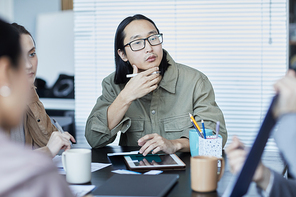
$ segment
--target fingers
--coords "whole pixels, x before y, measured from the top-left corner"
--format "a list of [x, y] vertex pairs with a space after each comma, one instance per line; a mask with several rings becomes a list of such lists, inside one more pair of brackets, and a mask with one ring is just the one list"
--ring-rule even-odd
[[[155, 80], [153, 79], [158, 78], [161, 76], [157, 73], [158, 74], [151, 74], [154, 72], [158, 71], [158, 67], [154, 67], [156, 68], [152, 68], [147, 70], [143, 72], [138, 73], [139, 74], [131, 79], [132, 80], [137, 80], [142, 79], [142, 81], [138, 81], [142, 84], [145, 84], [150, 81]], [[138, 72], [139, 71], [135, 71], [136, 69], [135, 70], [134, 68], [134, 72]], [[136, 73], [132, 73], [135, 74], [136, 74]]]
[[244, 145], [235, 135], [232, 140], [232, 142], [225, 150], [226, 154], [228, 154], [237, 149], [244, 149]]
[[227, 147], [225, 151], [227, 155], [228, 162], [230, 166], [232, 174], [233, 173], [237, 173], [241, 168], [245, 160], [247, 152], [248, 151], [244, 150], [244, 144], [235, 136], [234, 136], [231, 144]]
[[67, 144], [69, 145], [64, 145], [64, 147], [60, 149], [64, 149], [66, 151], [71, 149], [71, 144]]
[[227, 157], [229, 165], [230, 165], [231, 171], [233, 173], [234, 173], [238, 172], [241, 168], [244, 162], [246, 157], [247, 151], [240, 149], [235, 149], [227, 153]]
[[232, 173], [237, 173], [241, 168], [245, 160], [245, 159], [247, 152], [248, 151], [244, 150], [244, 145], [235, 135], [232, 140], [232, 142], [225, 150], [230, 167]]
[[[158, 145], [155, 141], [156, 140], [151, 140], [149, 141], [141, 148], [143, 153], [142, 152], [143, 156], [144, 156], [148, 155], [151, 151], [155, 149]], [[143, 151], [144, 149], [144, 153]]]
[[152, 151], [153, 151], [152, 154], [154, 154], [160, 151], [162, 151], [168, 154], [174, 153], [175, 151], [175, 144], [170, 140], [168, 140], [159, 135], [155, 133], [153, 134], [149, 134], [145, 136], [138, 140], [139, 147], [140, 146], [142, 146], [139, 152], [145, 156], [151, 152]]
[[139, 164], [141, 166], [145, 166], [144, 162], [142, 161], [140, 161]]
[[232, 160], [242, 157], [244, 158], [246, 155], [246, 151], [244, 150], [238, 149], [234, 151], [227, 155], [227, 158], [231, 160]]
[[152, 152], [152, 154], [156, 154], [161, 151], [161, 148], [160, 147], [156, 147]]
[[245, 161], [245, 156], [244, 151], [238, 151], [240, 152], [237, 157], [232, 157], [232, 159], [228, 159], [231, 171], [231, 172], [235, 174], [240, 171]]
[[151, 165], [145, 158], [142, 160], [146, 167], [147, 166], [151, 166]]
[[286, 76], [292, 77], [296, 77], [296, 74], [294, 70], [290, 69], [289, 69]]
[[143, 88], [145, 88], [145, 93], [144, 93], [145, 95], [155, 90], [156, 88], [157, 90], [158, 84], [159, 80], [160, 82], [160, 76], [159, 78], [149, 82], [144, 85]]
[[65, 150], [71, 149], [71, 145], [70, 141], [66, 138], [61, 138], [60, 144], [61, 150], [63, 146], [65, 146]]
[[286, 76], [279, 80], [274, 84], [274, 88], [276, 91], [277, 92], [293, 87], [294, 87], [295, 79], [295, 71], [291, 70], [288, 71]]
[[136, 65], [132, 65], [133, 69], [133, 74], [137, 74], [138, 72], [138, 67], [137, 69]]
[[148, 154], [158, 146], [157, 141], [160, 139], [156, 138], [160, 135], [154, 134], [150, 134], [146, 135], [140, 139], [138, 141], [138, 145], [141, 146], [142, 146], [140, 150], [138, 151], [145, 156]]
[[151, 75], [154, 71], [155, 72], [159, 70], [159, 67], [155, 67], [151, 68], [143, 72], [140, 73], [144, 76], [148, 76], [150, 75], [153, 76]]
[[[140, 98], [144, 96], [157, 88], [159, 83], [162, 77], [158, 74], [151, 74], [154, 72], [158, 71], [159, 69], [158, 67], [154, 67], [152, 68], [147, 70], [139, 73], [134, 77], [129, 80], [124, 89], [124, 92], [128, 92], [127, 96], [130, 101]], [[136, 73], [137, 71], [138, 73], [138, 69], [134, 64], [133, 66], [133, 71], [135, 75]]]
[[47, 146], [51, 152], [54, 157], [61, 149], [65, 149], [67, 150], [71, 148], [71, 145], [69, 139], [74, 136], [72, 136], [68, 133], [63, 133], [63, 134], [59, 132], [53, 132], [50, 137], [49, 142], [48, 140]]
[[280, 87], [280, 80], [279, 80], [272, 86], [274, 86], [274, 90], [278, 93], [279, 93]]
[[147, 87], [150, 87], [154, 85], [159, 83], [160, 79], [161, 79], [160, 74], [154, 74], [148, 77], [152, 78], [150, 79], [147, 78], [147, 82], [146, 83]]
[[139, 165], [142, 166], [151, 166], [151, 164], [144, 158], [143, 160], [139, 162]]
[[274, 84], [274, 88], [275, 90], [279, 95], [279, 97], [275, 107], [274, 106], [273, 112], [275, 117], [278, 117], [282, 115], [287, 113], [296, 112], [296, 82], [295, 71], [291, 70], [289, 70], [286, 76], [279, 80]]
[[154, 134], [148, 134], [144, 136], [138, 140], [138, 144], [139, 146], [143, 146], [147, 140], [153, 139], [152, 138], [156, 135]]
[[239, 140], [239, 137], [238, 139], [235, 135], [233, 138], [234, 144], [236, 147], [237, 148], [244, 148], [245, 147], [243, 143]]
[[[147, 135], [143, 137], [144, 141], [140, 142], [139, 145], [142, 146], [140, 150], [138, 151], [145, 156], [157, 146], [155, 138], [156, 136], [152, 134], [149, 135]], [[141, 137], [140, 141], [142, 139]]]
[[75, 138], [69, 133], [67, 132], [62, 133], [58, 132], [53, 132], [53, 135], [57, 136], [56, 137], [60, 136], [58, 137], [64, 138], [68, 141], [71, 140], [72, 142], [76, 142]]
[[69, 133], [68, 132], [64, 132], [63, 135], [66, 135], [68, 139], [75, 143], [76, 143], [76, 141], [74, 137]]
[[62, 133], [58, 132], [53, 132], [53, 134], [52, 134], [54, 139], [60, 147], [65, 146], [70, 149], [71, 147], [70, 139], [75, 141], [74, 137], [70, 134], [67, 132]]

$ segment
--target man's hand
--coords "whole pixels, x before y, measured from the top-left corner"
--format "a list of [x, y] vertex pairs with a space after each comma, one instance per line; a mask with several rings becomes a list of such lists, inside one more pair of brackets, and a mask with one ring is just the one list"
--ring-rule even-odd
[[153, 91], [158, 87], [159, 82], [160, 82], [162, 77], [159, 73], [155, 74], [151, 74], [159, 70], [159, 68], [158, 67], [154, 67], [140, 73], [138, 73], [138, 69], [134, 64], [133, 67], [133, 74], [137, 74], [138, 75], [132, 78], [131, 78], [124, 88], [119, 94], [112, 104], [109, 106], [108, 111], [108, 128], [111, 130], [117, 126], [118, 124], [122, 119], [133, 101], [144, 96]]
[[275, 117], [278, 117], [284, 114], [296, 112], [296, 75], [295, 71], [291, 70], [287, 71], [287, 75], [275, 83], [274, 86], [275, 91], [279, 94], [279, 96], [278, 100], [274, 109], [274, 113]]
[[47, 145], [48, 148], [52, 154], [53, 158], [61, 149], [65, 149], [66, 150], [71, 149], [71, 145], [69, 140], [73, 141], [71, 142], [76, 142], [73, 136], [71, 135], [67, 132], [61, 133], [57, 131], [56, 131], [52, 133], [48, 142]]
[[[226, 155], [227, 153], [228, 164], [229, 162], [231, 172], [234, 174], [238, 173], [241, 169], [245, 161], [247, 154], [247, 152], [244, 145], [238, 138], [234, 136], [233, 139], [232, 143], [225, 149]], [[265, 190], [266, 190], [267, 187], [269, 183], [270, 175], [270, 170], [266, 167], [260, 162], [257, 168], [253, 177], [253, 181], [257, 183], [258, 186]]]
[[155, 90], [158, 86], [158, 85], [162, 78], [160, 74], [151, 74], [159, 70], [159, 68], [157, 67], [151, 68], [147, 70], [140, 73], [138, 73], [138, 69], [134, 64], [133, 66], [133, 74], [137, 74], [138, 75], [132, 78], [131, 78], [122, 91], [121, 94], [129, 102], [131, 102], [146, 95], [147, 94]]
[[154, 134], [150, 134], [146, 135], [138, 140], [138, 145], [143, 147], [138, 151], [145, 156], [151, 151], [152, 151], [152, 154], [156, 154], [157, 152], [162, 151], [168, 154], [174, 153], [179, 150], [177, 141], [173, 140], [170, 140], [166, 139], [159, 135], [155, 133]]

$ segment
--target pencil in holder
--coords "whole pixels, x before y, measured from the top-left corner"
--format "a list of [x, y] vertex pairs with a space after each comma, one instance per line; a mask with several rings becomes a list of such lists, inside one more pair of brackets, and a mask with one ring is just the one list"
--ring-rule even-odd
[[222, 136], [220, 135], [219, 134], [217, 139], [216, 136], [217, 135], [214, 135], [212, 130], [208, 129], [205, 129], [206, 131], [207, 138], [205, 139], [199, 136], [196, 130], [194, 129], [193, 129], [189, 131], [189, 135], [190, 149], [191, 155], [192, 157], [200, 155], [203, 156], [214, 156], [219, 158], [222, 157]]

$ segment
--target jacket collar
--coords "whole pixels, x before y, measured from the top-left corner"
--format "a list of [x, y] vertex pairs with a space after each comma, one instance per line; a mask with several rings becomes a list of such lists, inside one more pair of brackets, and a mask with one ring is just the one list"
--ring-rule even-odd
[[171, 93], [175, 93], [176, 91], [176, 86], [178, 78], [178, 69], [176, 68], [176, 64], [172, 57], [171, 57], [167, 51], [166, 50], [167, 55], [166, 57], [170, 65], [167, 69], [161, 81], [159, 86], [167, 91]]
[[36, 87], [34, 85], [30, 90], [30, 97], [28, 105], [29, 105], [38, 101], [39, 101], [39, 97], [36, 91]]

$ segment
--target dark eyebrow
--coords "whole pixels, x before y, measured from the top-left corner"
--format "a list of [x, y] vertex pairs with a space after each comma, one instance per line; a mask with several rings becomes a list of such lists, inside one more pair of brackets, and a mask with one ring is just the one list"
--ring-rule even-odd
[[147, 34], [149, 35], [153, 34], [157, 34], [158, 32], [155, 30], [151, 31]]
[[37, 48], [33, 47], [34, 48], [30, 49], [28, 53], [29, 53]]
[[[147, 35], [155, 34], [159, 33], [155, 30], [153, 30], [149, 32], [148, 33]], [[131, 36], [130, 39], [131, 40], [135, 39], [141, 36], [139, 35], [133, 35], [135, 36]]]
[[135, 39], [141, 36], [139, 35], [133, 35], [135, 36], [131, 36], [130, 39], [131, 40]]

